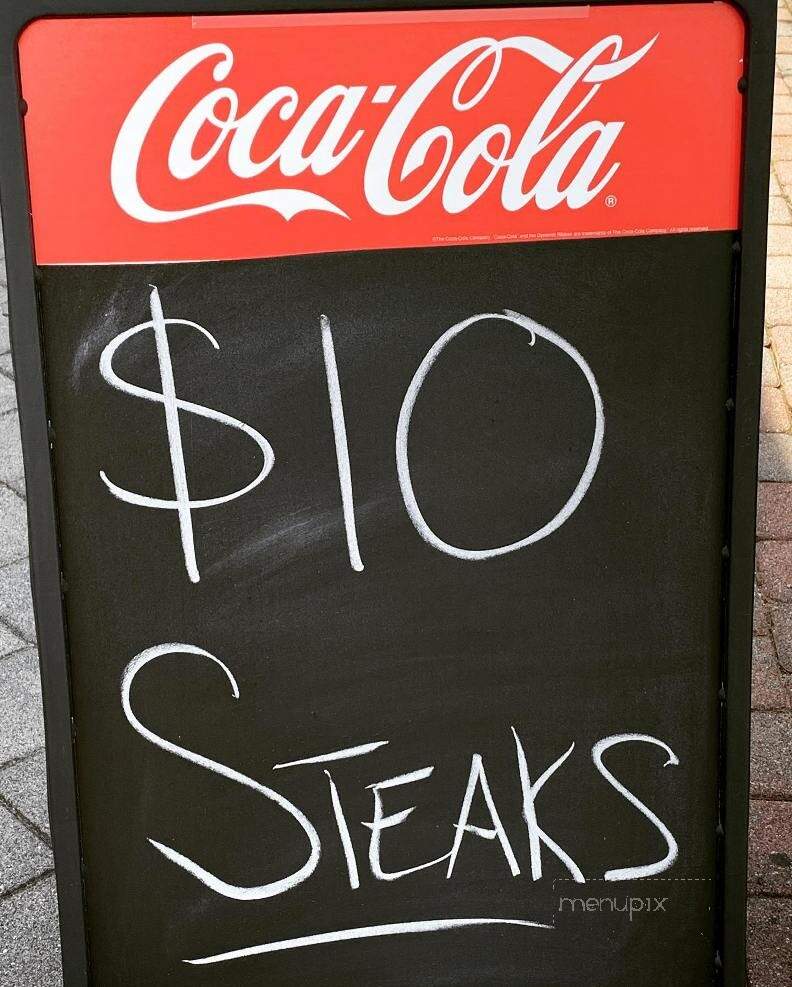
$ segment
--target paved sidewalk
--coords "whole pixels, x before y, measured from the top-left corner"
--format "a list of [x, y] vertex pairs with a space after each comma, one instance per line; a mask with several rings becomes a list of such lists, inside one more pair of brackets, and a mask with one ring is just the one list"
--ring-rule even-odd
[[761, 421], [757, 532], [757, 587], [755, 608], [751, 776], [751, 839], [749, 882], [749, 962], [752, 987], [792, 986], [792, 1], [779, 3], [768, 253], [766, 320]]
[[[762, 396], [754, 665], [749, 930], [750, 987], [792, 987], [792, 1], [779, 3], [779, 28], [769, 233], [764, 381]], [[8, 331], [4, 262], [0, 256], [0, 987], [58, 987], [61, 981], [53, 867], [47, 815], [43, 733], [38, 666], [28, 580], [24, 482]]]
[[47, 811], [43, 729], [38, 663], [28, 581], [25, 493], [14, 384], [9, 345], [4, 258], [0, 257], [0, 987], [57, 987], [61, 982], [57, 912]]

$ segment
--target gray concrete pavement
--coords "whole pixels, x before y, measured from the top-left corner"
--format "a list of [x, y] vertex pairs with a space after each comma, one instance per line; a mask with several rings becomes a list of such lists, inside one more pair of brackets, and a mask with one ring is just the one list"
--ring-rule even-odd
[[26, 521], [23, 474], [12, 366], [9, 344], [4, 261], [0, 255], [0, 987], [57, 987], [62, 984], [56, 898], [46, 801], [46, 779], [39, 671], [28, 575]]

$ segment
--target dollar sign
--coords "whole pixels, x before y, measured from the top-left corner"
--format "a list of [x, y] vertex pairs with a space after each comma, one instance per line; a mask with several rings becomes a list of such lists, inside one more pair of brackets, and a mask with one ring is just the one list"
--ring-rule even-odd
[[[252, 490], [267, 477], [275, 461], [271, 445], [261, 434], [248, 425], [213, 409], [177, 398], [167, 331], [167, 326], [183, 326], [200, 331], [216, 350], [220, 345], [205, 328], [189, 320], [165, 318], [157, 288], [153, 286], [150, 298], [151, 320], [132, 327], [115, 337], [103, 350], [100, 360], [100, 374], [110, 386], [124, 393], [149, 401], [163, 404], [164, 408], [175, 495], [174, 499], [155, 498], [124, 489], [111, 481], [103, 470], [98, 474], [112, 495], [125, 502], [155, 509], [174, 510], [178, 512], [182, 545], [187, 572], [191, 582], [198, 583], [200, 579], [195, 553], [192, 510], [224, 504], [240, 497]], [[199, 500], [190, 500], [183, 452], [179, 416], [180, 409], [242, 431], [256, 443], [262, 453], [263, 464], [258, 475], [244, 487], [225, 495]], [[125, 381], [115, 373], [112, 364], [115, 352], [135, 335], [150, 329], [154, 331], [162, 391], [156, 392]]]

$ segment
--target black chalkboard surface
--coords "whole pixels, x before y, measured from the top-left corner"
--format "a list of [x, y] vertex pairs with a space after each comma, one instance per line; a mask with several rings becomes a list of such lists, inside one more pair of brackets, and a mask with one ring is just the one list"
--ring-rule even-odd
[[761, 2], [503, 6], [495, 0], [421, 0], [403, 9], [375, 0], [343, 12], [333, 0], [283, 0], [250, 14], [231, 1], [123, 0], [7, 0], [0, 18], [0, 177], [47, 736], [50, 813], [57, 873], [65, 987], [350, 987], [740, 987], [744, 984], [750, 663], [756, 466], [775, 9]]
[[[596, 242], [366, 253], [215, 264], [44, 269], [40, 286], [49, 387], [75, 707], [88, 924], [97, 983], [167, 983], [390, 984], [574, 984], [582, 965], [596, 984], [636, 985], [649, 964], [655, 984], [708, 983], [713, 969], [720, 577], [732, 246], [729, 233], [610, 241], [607, 255]], [[591, 485], [576, 511], [554, 533], [518, 551], [483, 560], [453, 557], [420, 537], [404, 505], [395, 456], [397, 425], [408, 385], [437, 338], [471, 316], [508, 309], [533, 319], [575, 348], [591, 371], [601, 398], [605, 437]], [[466, 551], [516, 542], [539, 529], [563, 507], [585, 469], [596, 430], [596, 404], [586, 375], [559, 345], [493, 314], [461, 331], [439, 354], [416, 397], [408, 435], [410, 478], [422, 515], [437, 537]], [[275, 452], [271, 473], [254, 489], [230, 503], [191, 511], [198, 583], [188, 579], [176, 511], [140, 507], [109, 495], [108, 483], [148, 497], [172, 499], [172, 470], [162, 401], [144, 400], [132, 387], [163, 393], [153, 327], [125, 337], [124, 331], [150, 321], [153, 285], [166, 317], [193, 321], [166, 327], [176, 395], [257, 429]], [[182, 405], [179, 417], [189, 496], [195, 502], [241, 489], [257, 476], [265, 457], [251, 436]], [[498, 925], [315, 946], [197, 967], [180, 962], [343, 929], [480, 917], [526, 921], [543, 927]], [[330, 326], [346, 426], [361, 572], [352, 568], [345, 532], [321, 330]], [[642, 881], [607, 880], [613, 871], [661, 862], [668, 852], [665, 826], [680, 854], [674, 866]], [[283, 765], [368, 744], [382, 746], [333, 763]], [[295, 872], [305, 879], [288, 892], [258, 900], [251, 888], [285, 881]], [[522, 756], [531, 796], [535, 823], [523, 819]], [[647, 736], [613, 743], [596, 766], [592, 747], [622, 734]], [[131, 674], [128, 663], [158, 647], [164, 652]], [[369, 827], [379, 804], [384, 819], [375, 843]], [[598, 902], [590, 912], [571, 899]]]

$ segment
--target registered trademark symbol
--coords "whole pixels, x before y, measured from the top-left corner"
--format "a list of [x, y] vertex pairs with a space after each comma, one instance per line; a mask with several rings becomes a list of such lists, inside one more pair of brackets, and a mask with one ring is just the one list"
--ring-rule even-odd
[[605, 199], [605, 205], [610, 208], [614, 207], [617, 203], [617, 196], [610, 194]]

